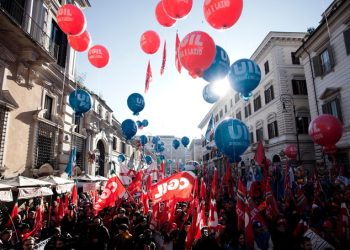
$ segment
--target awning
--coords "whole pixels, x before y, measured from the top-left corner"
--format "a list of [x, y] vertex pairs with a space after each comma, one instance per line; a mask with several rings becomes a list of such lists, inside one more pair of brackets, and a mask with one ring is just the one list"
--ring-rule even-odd
[[18, 200], [19, 199], [30, 199], [30, 198], [46, 196], [53, 195], [52, 189], [48, 187], [28, 187], [24, 188], [19, 188]]
[[11, 185], [9, 186], [19, 187], [34, 187], [49, 186], [53, 185], [51, 183], [37, 179], [25, 177], [23, 176], [16, 176], [18, 177], [14, 177], [6, 179], [0, 181], [0, 184]]
[[0, 184], [0, 201], [9, 202], [13, 201], [13, 198], [11, 188], [13, 188], [13, 187], [8, 185]]
[[78, 181], [82, 181], [93, 182], [100, 181], [100, 179], [95, 176], [90, 175], [86, 174], [85, 175], [76, 177], [74, 179]]
[[48, 182], [52, 184], [55, 188], [57, 193], [60, 194], [64, 193], [71, 192], [74, 185], [74, 181], [59, 177], [50, 175], [50, 176], [39, 177], [40, 180]]

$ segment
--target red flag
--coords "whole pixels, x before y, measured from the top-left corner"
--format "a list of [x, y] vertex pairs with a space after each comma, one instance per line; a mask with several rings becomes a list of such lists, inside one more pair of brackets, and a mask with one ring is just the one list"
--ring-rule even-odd
[[321, 201], [321, 193], [323, 192], [322, 187], [319, 180], [317, 171], [316, 166], [313, 171], [313, 179], [314, 195], [314, 203], [320, 205]]
[[201, 200], [205, 200], [206, 198], [206, 194], [207, 194], [206, 190], [206, 186], [203, 176], [201, 179], [200, 187], [200, 191], [199, 196]]
[[73, 186], [71, 198], [72, 202], [75, 206], [76, 208], [78, 204], [78, 198], [76, 185], [74, 184]]
[[197, 220], [197, 215], [199, 210], [200, 212], [199, 205], [199, 201], [197, 195], [190, 204], [190, 209], [189, 213], [192, 212], [192, 222], [190, 226], [189, 230], [186, 237], [186, 250], [190, 250], [192, 246], [193, 243], [196, 230]]
[[141, 191], [142, 187], [142, 181], [143, 171], [141, 170], [137, 172], [136, 176], [128, 187], [127, 189], [131, 196], [132, 195], [136, 193]]
[[245, 216], [245, 204], [246, 192], [246, 188], [241, 180], [238, 181], [237, 198], [236, 210], [237, 216], [237, 224], [238, 230], [243, 230], [244, 226]]
[[18, 214], [18, 202], [16, 201], [12, 209], [11, 214], [6, 226], [9, 227], [13, 226], [12, 225], [12, 222], [14, 219]]
[[159, 174], [159, 178], [158, 179], [160, 180], [164, 178], [165, 176], [165, 165], [164, 160], [162, 160], [160, 166]]
[[218, 169], [214, 168], [213, 179], [212, 177], [211, 192], [211, 199], [216, 199], [217, 197], [218, 192], [217, 191], [217, 180], [218, 176], [217, 174], [217, 170]]
[[178, 48], [180, 45], [180, 40], [177, 32], [176, 34], [175, 50], [175, 64], [177, 69], [180, 74], [181, 72], [181, 67], [182, 67], [180, 62], [179, 59], [178, 52]]
[[348, 209], [345, 203], [343, 202], [342, 201], [340, 211], [338, 217], [336, 234], [337, 234], [338, 239], [344, 240], [348, 240], [350, 237], [350, 218]]
[[113, 176], [115, 177], [112, 177], [108, 180], [104, 190], [94, 208], [96, 208], [95, 209], [97, 213], [101, 210], [106, 207], [111, 207], [115, 206], [115, 202], [124, 194], [126, 190], [125, 188], [117, 176]]
[[254, 238], [253, 223], [253, 219], [251, 215], [251, 212], [249, 204], [247, 199], [245, 199], [245, 209], [244, 218], [244, 222], [245, 228], [244, 226], [245, 236], [245, 240], [247, 245], [252, 249], [254, 249]]
[[208, 225], [209, 229], [211, 229], [216, 230], [218, 226], [218, 219], [217, 208], [216, 201], [215, 199], [211, 199], [210, 204], [209, 212]]
[[147, 193], [143, 191], [142, 192], [141, 197], [140, 199], [143, 205], [143, 214], [146, 215], [148, 214], [149, 208], [149, 202], [148, 204], [149, 197]]
[[150, 222], [150, 229], [154, 230], [158, 230], [159, 228], [158, 229], [159, 223], [159, 203], [155, 203], [157, 204], [153, 204], [152, 208], [152, 212]]
[[296, 207], [299, 211], [303, 211], [308, 204], [308, 201], [302, 189], [298, 186], [297, 185], [296, 198]]
[[43, 204], [42, 200], [41, 200], [39, 205], [37, 206], [36, 211], [34, 222], [34, 225], [32, 230], [24, 235], [23, 234], [22, 241], [24, 241], [29, 237], [36, 234], [40, 229], [41, 231], [42, 226], [43, 214]]
[[196, 224], [195, 239], [199, 239], [201, 236], [201, 229], [205, 226], [206, 226], [205, 206], [205, 202], [203, 201], [202, 200], [199, 206], [198, 205], [197, 217]]
[[145, 88], [144, 92], [147, 93], [149, 88], [149, 85], [152, 80], [152, 73], [150, 61], [148, 63], [146, 74], [145, 84]]
[[289, 166], [287, 162], [286, 165], [284, 179], [284, 200], [287, 206], [289, 204], [292, 196], [292, 188], [290, 178]]
[[164, 41], [163, 54], [161, 67], [160, 72], [161, 76], [164, 72], [164, 71], [166, 63], [166, 41]]
[[269, 180], [266, 180], [265, 183], [266, 192], [265, 190], [266, 209], [266, 215], [271, 219], [275, 218], [278, 214], [278, 208], [277, 203], [274, 196], [273, 195], [270, 183], [269, 184]]
[[265, 177], [267, 177], [268, 169], [268, 163], [265, 155], [265, 151], [263, 145], [262, 140], [260, 140], [257, 147], [254, 157], [254, 160], [262, 167], [263, 171], [264, 178]]
[[181, 172], [168, 177], [161, 180], [150, 188], [149, 192], [150, 198], [155, 203], [169, 200], [175, 197], [177, 201], [187, 201], [191, 200], [193, 187], [196, 179], [195, 175], [189, 172]]
[[148, 175], [146, 182], [146, 189], [147, 193], [151, 188], [152, 184], [152, 179], [151, 175]]
[[56, 223], [59, 224], [60, 224], [60, 223], [64, 216], [65, 212], [65, 210], [64, 197], [62, 196], [61, 198], [57, 198], [57, 202], [59, 207], [58, 208], [58, 214], [56, 219], [57, 219]]

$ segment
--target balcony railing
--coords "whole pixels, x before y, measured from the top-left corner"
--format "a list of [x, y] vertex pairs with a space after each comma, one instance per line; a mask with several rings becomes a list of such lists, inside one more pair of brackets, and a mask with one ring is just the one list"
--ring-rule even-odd
[[40, 25], [38, 25], [35, 21], [23, 8], [16, 0], [0, 0], [0, 10], [3, 12], [14, 22], [28, 35], [43, 49], [50, 54], [49, 55], [56, 60], [58, 56], [59, 46], [51, 40], [49, 35], [44, 31]]

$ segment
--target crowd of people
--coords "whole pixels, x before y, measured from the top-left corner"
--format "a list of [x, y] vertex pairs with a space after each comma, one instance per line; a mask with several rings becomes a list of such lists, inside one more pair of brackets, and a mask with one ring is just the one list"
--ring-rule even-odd
[[[259, 249], [264, 250], [277, 249], [289, 250], [300, 249], [308, 250], [315, 249], [350, 249], [350, 227], [349, 223], [350, 193], [350, 186], [345, 172], [340, 178], [334, 178], [323, 168], [317, 175], [321, 190], [316, 190], [315, 179], [302, 168], [291, 168], [286, 171], [286, 166], [280, 165], [273, 166], [267, 175], [259, 166], [252, 165], [232, 168], [229, 172], [231, 176], [230, 185], [227, 179], [219, 181], [219, 190], [217, 198], [217, 226], [201, 225], [199, 235], [189, 242], [189, 234], [196, 234], [190, 228], [194, 219], [191, 211], [191, 202], [177, 202], [173, 210], [174, 214], [172, 221], [162, 220], [162, 223], [154, 224], [152, 209], [158, 209], [157, 217], [161, 217], [166, 205], [162, 203], [156, 206], [149, 201], [150, 210], [145, 212], [145, 206], [137, 196], [132, 199], [123, 198], [118, 200], [115, 206], [105, 208], [97, 214], [94, 210], [95, 197], [89, 193], [80, 192], [77, 206], [70, 202], [63, 217], [58, 220], [57, 207], [57, 201], [51, 197], [46, 199], [40, 229], [31, 234], [36, 227], [37, 209], [40, 199], [34, 199], [31, 204], [26, 206], [15, 215], [11, 223], [7, 223], [7, 217], [3, 215], [0, 238], [0, 249], [68, 249], [77, 249], [115, 250], [119, 249], [134, 250], [170, 250], [191, 249], [195, 250], [204, 249], [246, 250]], [[260, 216], [254, 216], [251, 222], [251, 231], [247, 230], [247, 225], [239, 226], [237, 207], [240, 192], [238, 182], [243, 183], [246, 188], [248, 200], [255, 206]], [[272, 188], [273, 198], [276, 203], [276, 213], [272, 215], [268, 210], [271, 200], [267, 200], [266, 195], [268, 191], [264, 183], [269, 183]], [[197, 178], [207, 182], [207, 189], [210, 194], [212, 176], [210, 171], [202, 171]], [[45, 242], [41, 248], [37, 246], [39, 242]], [[286, 186], [287, 181], [291, 186], [288, 192]], [[207, 219], [209, 207], [207, 202], [206, 207]], [[247, 238], [251, 239], [254, 244], [249, 244]], [[314, 248], [317, 240], [318, 248]]]

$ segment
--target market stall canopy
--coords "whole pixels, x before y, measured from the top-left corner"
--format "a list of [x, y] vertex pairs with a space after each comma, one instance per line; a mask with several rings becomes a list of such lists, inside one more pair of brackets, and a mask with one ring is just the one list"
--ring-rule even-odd
[[73, 178], [78, 181], [94, 182], [100, 181], [100, 179], [95, 176], [90, 175], [87, 174]]
[[98, 178], [99, 181], [108, 181], [108, 178], [107, 178], [103, 176], [97, 175], [94, 177]]
[[0, 184], [3, 184], [13, 186], [17, 188], [18, 190], [18, 199], [27, 199], [35, 197], [39, 197], [46, 196], [54, 194], [53, 193], [50, 187], [52, 184], [49, 182], [44, 181], [32, 178], [21, 176], [11, 178], [0, 181]]
[[2, 184], [0, 184], [0, 201], [9, 202], [13, 201], [13, 198], [11, 188], [13, 188], [13, 186]]
[[56, 192], [59, 194], [70, 192], [71, 192], [74, 185], [74, 181], [72, 180], [67, 179], [51, 175], [47, 176], [41, 177], [38, 179], [51, 183], [54, 187], [55, 185]]

